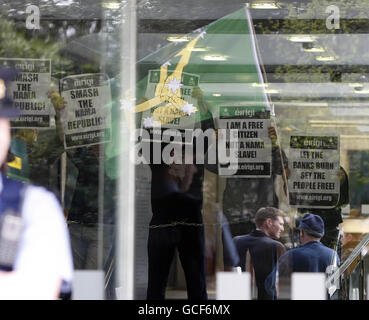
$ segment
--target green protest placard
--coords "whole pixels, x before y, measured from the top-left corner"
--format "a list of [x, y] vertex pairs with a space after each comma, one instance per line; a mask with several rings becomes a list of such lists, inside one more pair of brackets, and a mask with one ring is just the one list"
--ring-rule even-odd
[[164, 85], [160, 70], [149, 70], [148, 80], [145, 97], [147, 100], [158, 98], [158, 103], [142, 113], [142, 120], [141, 124], [144, 129], [149, 130], [151, 138], [155, 140], [153, 136], [153, 132], [159, 130], [159, 134], [154, 135], [160, 138], [162, 129], [176, 129], [182, 136], [183, 143], [185, 140], [183, 136], [186, 129], [194, 129], [200, 127], [199, 120], [199, 111], [197, 98], [192, 96], [194, 88], [199, 85], [200, 75], [181, 72], [178, 80], [173, 72], [168, 70], [168, 76], [173, 75], [173, 79], [167, 84]]

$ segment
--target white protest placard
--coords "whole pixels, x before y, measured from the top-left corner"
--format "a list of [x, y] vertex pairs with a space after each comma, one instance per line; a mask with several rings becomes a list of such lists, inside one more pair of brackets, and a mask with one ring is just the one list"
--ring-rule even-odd
[[[200, 76], [199, 75], [182, 72], [180, 81], [174, 82], [175, 87], [172, 91], [166, 89], [166, 85], [164, 85], [165, 89], [161, 92], [156, 89], [160, 82], [161, 70], [149, 70], [148, 77], [148, 82], [145, 94], [146, 99], [150, 100], [160, 97], [160, 102], [142, 113], [142, 127], [150, 132], [150, 141], [161, 141], [161, 136], [162, 130], [169, 129], [177, 129], [170, 132], [176, 132], [181, 135], [182, 142], [192, 143], [192, 141], [186, 141], [184, 136], [186, 129], [194, 129], [200, 126], [199, 112], [198, 107], [197, 98], [192, 96], [194, 87], [199, 85]], [[180, 89], [180, 97], [172, 92], [176, 89]], [[168, 71], [169, 76], [172, 71]], [[184, 100], [184, 104], [180, 103]], [[167, 87], [171, 88], [169, 84]], [[173, 81], [177, 80], [176, 77]]]
[[110, 141], [111, 137], [111, 104], [112, 100], [109, 79], [105, 74], [100, 73], [98, 74], [88, 74], [74, 75], [66, 77], [61, 80], [61, 93], [67, 104], [62, 114], [64, 133], [64, 140], [65, 148], [72, 148], [102, 143]]
[[291, 172], [288, 182], [290, 204], [292, 207], [305, 208], [332, 208], [338, 203], [340, 190], [340, 183], [338, 174], [340, 166], [339, 136], [298, 136], [294, 135], [290, 137], [289, 164], [289, 168]]
[[271, 141], [268, 135], [268, 127], [271, 125], [269, 112], [247, 106], [229, 106], [219, 106], [218, 128], [227, 131], [232, 130], [234, 140], [225, 138], [225, 143], [217, 147], [225, 147], [226, 151], [234, 154], [234, 159], [238, 159], [236, 164], [231, 163], [223, 164], [219, 161], [218, 169], [219, 175], [237, 178], [240, 177], [251, 177], [266, 178], [271, 176]]
[[0, 67], [15, 68], [18, 72], [15, 81], [11, 81], [9, 89], [11, 93], [10, 95], [13, 100], [14, 106], [23, 114], [11, 120], [11, 126], [14, 128], [45, 128], [50, 127], [50, 120], [51, 102], [48, 96], [48, 91], [51, 86], [51, 59], [34, 59], [12, 58], [0, 58]]

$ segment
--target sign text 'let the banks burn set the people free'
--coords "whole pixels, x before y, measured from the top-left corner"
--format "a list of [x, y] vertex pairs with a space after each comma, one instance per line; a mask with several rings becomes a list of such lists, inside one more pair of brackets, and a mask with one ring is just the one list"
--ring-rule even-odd
[[289, 188], [290, 205], [294, 207], [315, 208], [332, 208], [337, 204], [340, 190], [340, 184], [338, 175], [339, 169], [339, 138], [336, 136], [290, 136], [289, 166], [291, 173], [288, 184]]
[[235, 163], [224, 164], [219, 161], [219, 174], [231, 177], [257, 177], [262, 178], [271, 176], [271, 141], [268, 135], [268, 128], [270, 125], [270, 113], [266, 111], [261, 111], [251, 107], [237, 106], [221, 106], [219, 109], [219, 129], [227, 129], [220, 131], [229, 132], [230, 137], [218, 137], [224, 140], [225, 152], [233, 154], [231, 158], [236, 160]]
[[17, 70], [17, 74], [15, 80], [10, 83], [10, 94], [15, 107], [21, 111], [21, 115], [16, 118], [12, 119], [11, 124], [13, 128], [45, 128], [50, 127], [50, 111], [51, 103], [47, 93], [50, 88], [51, 82], [51, 61], [48, 59], [34, 59], [0, 58], [0, 67], [5, 68], [12, 68]]
[[61, 80], [61, 89], [62, 95], [68, 105], [63, 111], [63, 121], [65, 137], [64, 142], [66, 148], [71, 148], [101, 143], [110, 141], [111, 133], [111, 94], [109, 81], [105, 74], [86, 74], [82, 75], [75, 75], [66, 77]]

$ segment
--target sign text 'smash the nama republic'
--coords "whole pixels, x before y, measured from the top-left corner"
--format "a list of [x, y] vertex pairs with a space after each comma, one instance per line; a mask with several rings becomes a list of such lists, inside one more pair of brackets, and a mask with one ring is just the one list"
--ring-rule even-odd
[[83, 74], [81, 75], [75, 75], [66, 77], [61, 80], [61, 93], [67, 103], [62, 115], [65, 136], [64, 143], [66, 148], [71, 148], [96, 144], [107, 142], [111, 140], [111, 94], [109, 80], [105, 74]]
[[11, 124], [13, 128], [45, 128], [50, 127], [50, 115], [52, 108], [50, 99], [48, 97], [47, 93], [51, 85], [51, 61], [48, 59], [36, 59], [0, 58], [0, 67], [15, 68], [18, 72], [15, 81], [12, 81], [10, 85], [11, 98], [13, 99], [14, 105], [17, 108], [21, 111], [22, 115], [14, 119], [12, 119]]

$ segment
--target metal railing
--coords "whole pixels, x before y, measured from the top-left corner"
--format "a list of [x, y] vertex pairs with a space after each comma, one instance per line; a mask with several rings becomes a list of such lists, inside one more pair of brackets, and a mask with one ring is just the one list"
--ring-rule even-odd
[[367, 234], [361, 241], [353, 250], [349, 256], [347, 258], [336, 271], [327, 278], [326, 282], [326, 286], [331, 295], [338, 289], [340, 288], [341, 284], [341, 280], [344, 278], [346, 270], [351, 267], [354, 263], [359, 263], [358, 260], [358, 256], [361, 260], [363, 251], [369, 243], [369, 234]]

